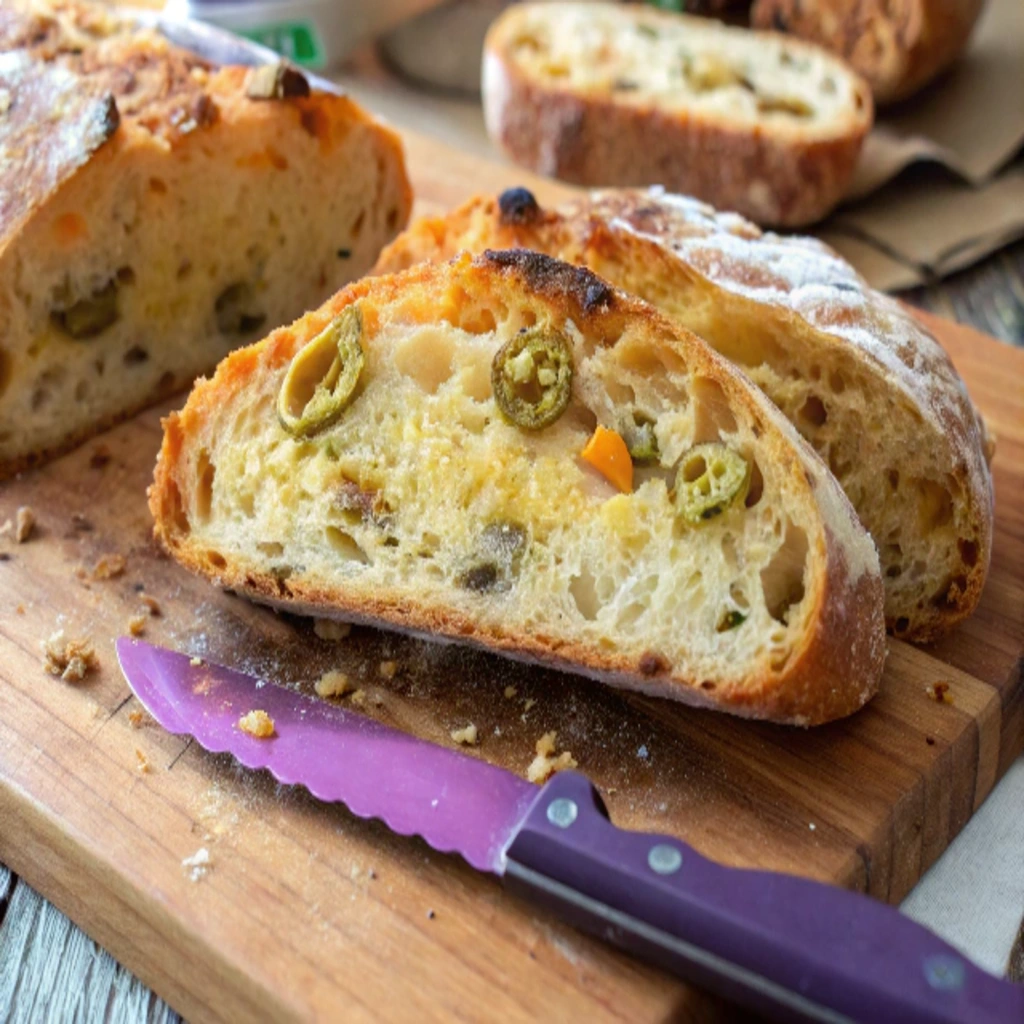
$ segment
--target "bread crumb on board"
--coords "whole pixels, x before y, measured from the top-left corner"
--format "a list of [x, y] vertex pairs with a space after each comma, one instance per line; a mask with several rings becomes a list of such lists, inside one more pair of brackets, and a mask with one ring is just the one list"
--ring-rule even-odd
[[314, 634], [321, 639], [329, 641], [340, 641], [348, 637], [351, 632], [351, 624], [330, 619], [316, 618], [314, 622]]
[[42, 644], [44, 656], [44, 667], [47, 672], [68, 682], [80, 682], [89, 672], [99, 669], [99, 662], [91, 640], [86, 637], [69, 637], [63, 629], [58, 629]]
[[139, 772], [143, 774], [147, 774], [151, 772], [151, 767], [149, 762], [144, 753], [140, 749], [136, 748], [135, 753], [137, 761], [137, 767]]
[[195, 667], [199, 667], [203, 665], [203, 661], [201, 657], [197, 656], [192, 656], [189, 660], [190, 666]]
[[943, 681], [939, 681], [932, 684], [925, 689], [930, 698], [938, 703], [953, 704], [954, 700], [951, 690], [951, 683]]
[[161, 615], [161, 607], [157, 599], [143, 592], [139, 594], [139, 600], [146, 609], [149, 615], [153, 617], [157, 617]]
[[527, 769], [527, 780], [534, 783], [542, 783], [546, 781], [556, 772], [577, 767], [577, 762], [569, 751], [563, 751], [560, 755], [555, 755], [557, 735], [556, 731], [550, 731], [542, 736], [536, 743], [536, 756]]
[[342, 697], [354, 690], [354, 686], [350, 681], [347, 674], [333, 669], [323, 674], [315, 683], [315, 693], [322, 698]]
[[130, 617], [127, 621], [127, 627], [128, 631], [131, 636], [140, 636], [144, 631], [149, 618], [148, 613], [142, 613]]
[[29, 540], [33, 532], [36, 522], [35, 515], [31, 507], [27, 506], [21, 506], [16, 510], [15, 531], [15, 539], [18, 544], [23, 543]]
[[242, 716], [237, 723], [239, 730], [259, 739], [271, 738], [275, 733], [275, 727], [273, 719], [264, 711], [260, 709], [256, 709]]
[[140, 729], [147, 725], [152, 724], [154, 720], [145, 712], [139, 708], [130, 712], [128, 716], [129, 725], [134, 729]]
[[365, 705], [366, 699], [366, 694], [364, 690], [360, 688], [353, 692], [351, 698], [351, 703], [357, 706], [361, 706]]
[[110, 554], [101, 556], [94, 566], [91, 575], [94, 580], [101, 581], [117, 578], [123, 574], [127, 566], [126, 558], [119, 554]]
[[464, 745], [473, 746], [477, 745], [479, 741], [477, 728], [473, 722], [461, 729], [450, 731], [451, 739], [457, 743]]
[[202, 847], [192, 855], [183, 859], [181, 865], [187, 871], [190, 878], [193, 882], [197, 882], [204, 877], [213, 866], [213, 861], [207, 848]]

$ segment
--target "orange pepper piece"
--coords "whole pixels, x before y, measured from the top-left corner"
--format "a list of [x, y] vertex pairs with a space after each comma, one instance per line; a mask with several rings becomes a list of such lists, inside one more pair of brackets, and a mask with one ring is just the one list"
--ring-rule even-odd
[[622, 492], [629, 493], [633, 490], [633, 464], [626, 443], [618, 433], [599, 425], [581, 453], [581, 458], [591, 465]]

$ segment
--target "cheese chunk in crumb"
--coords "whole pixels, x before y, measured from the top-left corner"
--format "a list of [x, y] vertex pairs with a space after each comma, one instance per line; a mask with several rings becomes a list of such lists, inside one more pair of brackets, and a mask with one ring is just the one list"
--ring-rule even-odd
[[450, 731], [450, 735], [452, 740], [459, 744], [472, 746], [478, 744], [478, 730], [474, 723], [470, 723], [465, 728]]
[[257, 709], [250, 712], [240, 718], [237, 724], [240, 730], [256, 738], [261, 739], [272, 737], [276, 731], [273, 720], [265, 711]]
[[350, 623], [318, 618], [314, 620], [314, 633], [318, 638], [329, 641], [339, 641], [348, 637], [352, 628]]
[[322, 698], [341, 697], [353, 691], [354, 687], [346, 673], [333, 670], [327, 672], [315, 682], [315, 693]]

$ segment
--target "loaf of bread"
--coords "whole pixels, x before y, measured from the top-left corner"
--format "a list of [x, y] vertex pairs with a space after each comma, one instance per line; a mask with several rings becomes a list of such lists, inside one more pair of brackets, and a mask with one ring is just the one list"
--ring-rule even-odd
[[843, 57], [869, 84], [877, 103], [884, 104], [907, 98], [949, 67], [964, 49], [986, 0], [802, 0], [754, 0], [750, 18], [756, 26], [790, 33], [823, 46]]
[[0, 11], [0, 432], [0, 478], [67, 447], [189, 383], [232, 348], [311, 308], [372, 265], [381, 248], [406, 222], [412, 204], [400, 141], [346, 98], [311, 91], [303, 76], [290, 67], [216, 68], [98, 5], [5, 1]]
[[804, 226], [825, 216], [843, 196], [874, 113], [868, 86], [840, 60], [818, 47], [776, 34], [725, 26], [718, 22], [628, 5], [589, 3], [514, 4], [492, 27], [485, 42], [483, 73], [484, 116], [491, 139], [516, 162], [539, 173], [590, 186], [660, 185], [742, 213], [763, 225]]
[[520, 245], [590, 267], [615, 284], [654, 303], [739, 366], [760, 386], [829, 465], [878, 546], [885, 581], [887, 625], [899, 637], [925, 642], [940, 635], [972, 611], [980, 597], [990, 559], [993, 511], [988, 442], [983, 424], [950, 360], [924, 327], [898, 303], [873, 290], [829, 248], [814, 239], [768, 235], [736, 215], [718, 213], [697, 201], [652, 190], [595, 193], [556, 211], [541, 209], [528, 191], [514, 188], [496, 199], [475, 199], [447, 216], [419, 220], [383, 253], [376, 272], [386, 273], [461, 251]]
[[853, 712], [875, 692], [885, 654], [882, 590], [876, 551], [827, 468], [759, 391], [694, 335], [585, 270], [517, 249], [457, 259], [351, 285], [317, 311], [224, 360], [211, 380], [198, 383], [182, 412], [169, 417], [150, 499], [158, 540], [182, 564], [223, 586], [293, 611], [371, 622], [474, 644], [622, 686], [748, 716], [809, 725]]

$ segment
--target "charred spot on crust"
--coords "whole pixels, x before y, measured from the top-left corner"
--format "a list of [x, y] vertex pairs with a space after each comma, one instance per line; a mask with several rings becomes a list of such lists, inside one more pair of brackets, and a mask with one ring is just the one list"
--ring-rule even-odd
[[257, 100], [280, 99], [310, 96], [310, 87], [308, 81], [299, 69], [287, 61], [282, 59], [279, 63], [259, 66], [250, 71], [246, 83], [246, 95], [251, 99]]
[[655, 652], [648, 651], [641, 656], [638, 667], [641, 674], [645, 676], [653, 676], [666, 672], [669, 667], [668, 663], [663, 656]]
[[547, 255], [523, 249], [516, 249], [496, 251], [489, 249], [482, 254], [482, 260], [500, 268], [513, 270], [521, 274], [530, 288], [538, 292], [561, 294], [573, 299], [586, 314], [600, 307], [610, 307], [614, 297], [611, 287], [589, 270], [564, 263]]
[[502, 192], [498, 200], [501, 223], [508, 226], [519, 226], [533, 224], [538, 218], [541, 211], [534, 195], [524, 187], [513, 187]]

